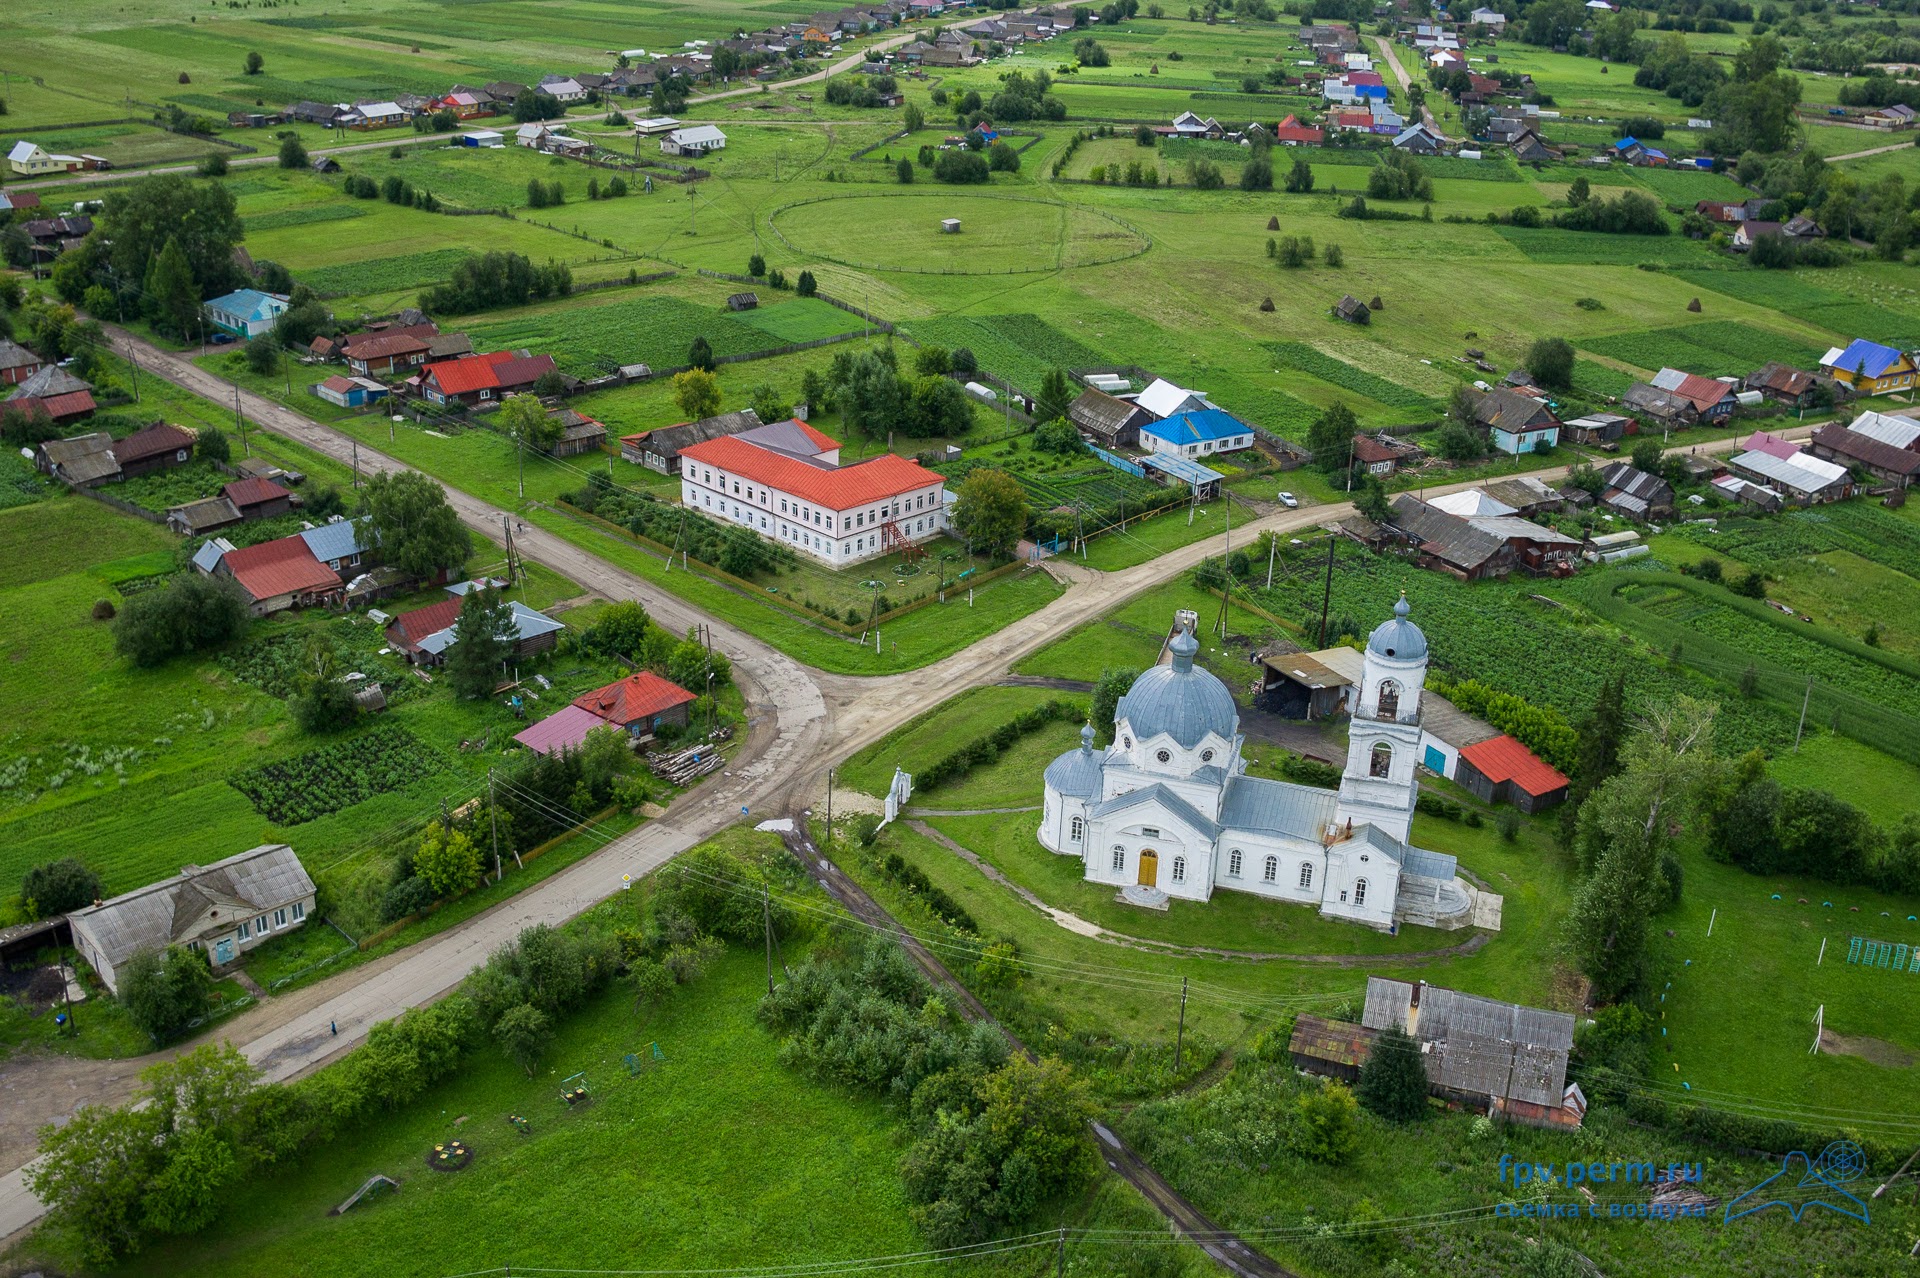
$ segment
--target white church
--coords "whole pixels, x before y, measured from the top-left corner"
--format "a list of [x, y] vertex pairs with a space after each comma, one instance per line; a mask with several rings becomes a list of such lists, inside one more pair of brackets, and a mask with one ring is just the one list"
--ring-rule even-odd
[[1117, 704], [1112, 745], [1095, 751], [1091, 724], [1083, 730], [1081, 747], [1058, 757], [1047, 767], [1040, 843], [1050, 851], [1080, 858], [1087, 881], [1113, 885], [1135, 904], [1164, 908], [1169, 898], [1204, 902], [1220, 887], [1318, 907], [1322, 914], [1389, 931], [1402, 921], [1450, 929], [1473, 923], [1478, 892], [1457, 876], [1455, 859], [1407, 843], [1417, 795], [1415, 771], [1428, 647], [1404, 597], [1368, 639], [1345, 769], [1338, 791], [1246, 776], [1237, 708], [1225, 683], [1194, 663], [1199, 644], [1190, 628], [1180, 628], [1167, 645], [1168, 660], [1141, 675]]

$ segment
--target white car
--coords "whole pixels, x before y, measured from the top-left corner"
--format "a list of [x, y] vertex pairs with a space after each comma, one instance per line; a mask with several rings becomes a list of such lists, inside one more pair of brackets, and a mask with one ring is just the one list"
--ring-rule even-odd
[[1298, 504], [1298, 500], [1293, 493], [1286, 491], [1282, 491], [1278, 493], [1278, 499], [1281, 504], [1289, 508], [1297, 508]]

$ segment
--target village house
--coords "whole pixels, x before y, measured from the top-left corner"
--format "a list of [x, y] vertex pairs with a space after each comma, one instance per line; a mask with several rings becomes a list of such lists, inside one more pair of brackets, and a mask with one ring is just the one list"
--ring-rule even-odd
[[1443, 148], [1443, 138], [1423, 124], [1416, 124], [1406, 128], [1395, 136], [1392, 143], [1394, 148], [1418, 155], [1439, 155]]
[[1860, 121], [1870, 127], [1891, 130], [1902, 130], [1914, 127], [1916, 122], [1917, 114], [1914, 108], [1904, 103], [1895, 103], [1873, 109], [1862, 116]]
[[1728, 418], [1738, 406], [1737, 383], [1685, 372], [1674, 368], [1663, 368], [1650, 380], [1653, 386], [1688, 402], [1693, 408], [1697, 421], [1716, 424]]
[[34, 461], [38, 470], [75, 488], [92, 488], [121, 479], [121, 471], [113, 452], [113, 439], [107, 431], [96, 432], [67, 438], [46, 440], [36, 446]]
[[1860, 414], [1849, 424], [1849, 429], [1857, 433], [1898, 448], [1913, 450], [1920, 449], [1920, 423], [1909, 417], [1868, 411]]
[[1258, 709], [1290, 719], [1312, 721], [1335, 719], [1350, 714], [1353, 693], [1360, 687], [1365, 665], [1360, 651], [1343, 646], [1306, 653], [1288, 640], [1277, 640], [1256, 655], [1263, 674], [1254, 700]]
[[664, 726], [686, 727], [689, 723], [690, 706], [698, 699], [695, 694], [651, 672], [642, 670], [616, 682], [576, 697], [571, 705], [594, 715], [600, 722], [621, 729], [640, 741], [650, 738]]
[[217, 972], [272, 936], [302, 925], [315, 906], [316, 886], [291, 848], [284, 844], [266, 844], [206, 866], [188, 865], [173, 877], [77, 910], [67, 915], [76, 949], [110, 991], [118, 992], [120, 971], [132, 956], [180, 945], [204, 955]]
[[295, 607], [325, 602], [338, 596], [343, 585], [337, 574], [319, 561], [301, 536], [295, 535], [231, 550], [219, 558], [217, 573], [235, 580], [246, 597], [250, 613], [258, 618]]
[[[415, 665], [438, 666], [445, 662], [447, 652], [459, 642], [457, 623], [465, 594], [486, 587], [486, 583], [468, 581], [447, 587], [450, 598], [400, 614], [384, 630], [390, 644]], [[567, 627], [517, 601], [508, 601], [509, 619], [505, 637], [512, 641], [509, 660], [524, 659], [555, 648], [558, 633]]]
[[242, 520], [248, 521], [271, 518], [286, 514], [292, 509], [293, 495], [289, 490], [272, 480], [255, 477], [249, 477], [226, 483], [222, 489], [222, 496], [234, 506]]
[[54, 364], [48, 364], [15, 385], [4, 401], [6, 405], [32, 415], [43, 414], [57, 424], [64, 424], [84, 417], [95, 411], [96, 405], [88, 383]]
[[1569, 778], [1545, 763], [1513, 737], [1502, 734], [1461, 749], [1453, 779], [1485, 803], [1508, 803], [1531, 815], [1566, 801]]
[[1513, 509], [1482, 492], [1472, 492], [1426, 502], [1411, 494], [1401, 494], [1393, 500], [1390, 527], [1418, 548], [1422, 566], [1469, 581], [1503, 577], [1518, 568], [1537, 575], [1564, 575], [1572, 570], [1579, 543], [1555, 530], [1517, 516]]
[[317, 396], [340, 407], [355, 408], [368, 406], [388, 397], [391, 392], [389, 386], [367, 377], [351, 377], [335, 374], [312, 386], [312, 392]]
[[1152, 413], [1137, 403], [1121, 399], [1097, 388], [1089, 387], [1080, 394], [1068, 408], [1067, 419], [1087, 438], [1098, 446], [1109, 449], [1132, 447], [1138, 443], [1140, 427], [1155, 420]]
[[561, 424], [561, 434], [546, 450], [548, 455], [559, 458], [599, 451], [606, 440], [608, 432], [600, 422], [569, 407], [562, 406], [549, 409], [548, 416]]
[[1638, 521], [1645, 521], [1670, 515], [1673, 509], [1674, 497], [1672, 486], [1664, 479], [1640, 470], [1628, 461], [1610, 463], [1599, 472], [1603, 486], [1599, 498], [1600, 503], [1617, 513]]
[[26, 348], [9, 339], [0, 338], [0, 386], [14, 386], [26, 380], [45, 366], [47, 362]]
[[1138, 426], [1139, 446], [1148, 453], [1188, 457], [1204, 456], [1249, 448], [1253, 443], [1252, 428], [1217, 407], [1175, 414]]
[[432, 339], [439, 335], [437, 325], [428, 323], [400, 326], [354, 333], [336, 340], [332, 352], [345, 362], [354, 374], [363, 377], [394, 377], [425, 364], [433, 353]]
[[[168, 529], [181, 537], [197, 537], [242, 522], [243, 518], [239, 509], [226, 495], [216, 495], [172, 506], [164, 513]], [[232, 549], [231, 543], [225, 543], [225, 549]]]
[[123, 477], [129, 479], [182, 465], [190, 460], [196, 441], [195, 436], [180, 427], [162, 422], [157, 422], [118, 441], [112, 448]]
[[1820, 382], [1815, 375], [1779, 362], [1769, 362], [1745, 378], [1743, 382], [1744, 389], [1759, 392], [1766, 400], [1797, 409], [1808, 407]]
[[51, 153], [32, 141], [22, 140], [15, 143], [9, 151], [8, 158], [11, 169], [16, 175], [36, 177], [83, 170], [89, 167], [88, 160], [81, 156]]
[[589, 95], [589, 89], [570, 76], [551, 74], [544, 77], [536, 87], [536, 93], [549, 97], [563, 104], [570, 105], [586, 101]]
[[1383, 478], [1392, 475], [1400, 465], [1419, 456], [1420, 452], [1417, 446], [1404, 443], [1385, 434], [1373, 435], [1356, 432], [1351, 441], [1351, 463], [1364, 467], [1369, 474]]
[[1882, 395], [1912, 389], [1915, 383], [1916, 366], [1914, 360], [1903, 351], [1863, 339], [1856, 339], [1843, 348], [1832, 348], [1821, 358], [1821, 368], [1836, 381], [1863, 395]]
[[1495, 388], [1480, 395], [1474, 407], [1475, 422], [1487, 430], [1493, 447], [1498, 451], [1515, 456], [1536, 451], [1543, 445], [1549, 449], [1557, 445], [1560, 423], [1546, 404], [1512, 390]]
[[396, 127], [407, 124], [413, 116], [407, 108], [392, 100], [374, 102], [356, 103], [338, 119], [338, 124], [351, 130], [364, 131]]
[[660, 143], [660, 148], [663, 153], [685, 157], [698, 157], [724, 148], [727, 140], [725, 135], [718, 127], [710, 125], [699, 125], [677, 129], [665, 136]]
[[1698, 411], [1693, 402], [1679, 395], [1648, 383], [1640, 382], [1631, 385], [1620, 397], [1621, 404], [1642, 419], [1668, 429], [1683, 428], [1698, 421]]
[[1324, 131], [1319, 127], [1302, 123], [1295, 114], [1289, 114], [1279, 122], [1274, 132], [1273, 140], [1280, 144], [1290, 146], [1319, 146], [1324, 140]]
[[267, 293], [256, 289], [243, 288], [206, 302], [203, 308], [207, 320], [217, 328], [241, 338], [249, 339], [271, 332], [278, 319], [290, 306], [286, 296]]
[[1332, 309], [1333, 314], [1338, 318], [1354, 324], [1365, 325], [1370, 324], [1371, 310], [1351, 294], [1341, 296]]
[[703, 514], [748, 528], [764, 538], [836, 567], [870, 558], [936, 537], [948, 527], [947, 495], [942, 476], [890, 452], [847, 466], [839, 465], [839, 442], [797, 420], [773, 423], [681, 448], [682, 502]]
[[680, 451], [685, 447], [756, 428], [763, 424], [752, 409], [748, 408], [688, 423], [638, 432], [621, 437], [621, 455], [625, 461], [643, 466], [665, 475], [679, 474], [681, 467]]
[[549, 355], [534, 356], [525, 351], [498, 351], [491, 353], [427, 364], [420, 376], [420, 392], [432, 403], [471, 406], [494, 403], [512, 393], [529, 389], [545, 374], [556, 370], [555, 359]]
[[1920, 474], [1920, 453], [1858, 433], [1839, 423], [1830, 423], [1817, 430], [1809, 445], [1814, 456], [1843, 466], [1863, 469], [1879, 481], [1903, 489], [1912, 485]]
[[1593, 413], [1562, 423], [1574, 442], [1587, 445], [1613, 445], [1624, 436], [1632, 420], [1624, 415], [1608, 413]]
[[1764, 431], [1756, 431], [1745, 443], [1745, 450], [1728, 458], [1728, 468], [1735, 476], [1770, 488], [1780, 493], [1789, 504], [1810, 505], [1840, 500], [1852, 495], [1852, 477], [1846, 466], [1807, 453], [1791, 442]]

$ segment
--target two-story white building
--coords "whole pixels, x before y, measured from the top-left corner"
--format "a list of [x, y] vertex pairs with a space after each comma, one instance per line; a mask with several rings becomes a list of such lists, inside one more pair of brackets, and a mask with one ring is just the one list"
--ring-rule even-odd
[[1039, 842], [1049, 850], [1081, 859], [1085, 880], [1112, 885], [1131, 903], [1163, 908], [1170, 898], [1204, 902], [1220, 887], [1316, 907], [1322, 914], [1388, 930], [1403, 921], [1442, 927], [1465, 926], [1475, 915], [1477, 893], [1457, 877], [1455, 859], [1407, 843], [1417, 794], [1421, 694], [1429, 656], [1423, 633], [1409, 621], [1405, 597], [1369, 639], [1352, 719], [1347, 763], [1338, 791], [1246, 776], [1236, 704], [1223, 681], [1194, 663], [1199, 644], [1190, 630], [1182, 629], [1168, 642], [1168, 661], [1142, 674], [1116, 706], [1113, 744], [1096, 751], [1092, 725], [1083, 730], [1081, 748], [1061, 755], [1047, 767]]
[[890, 453], [841, 467], [838, 441], [798, 420], [771, 423], [680, 449], [681, 502], [716, 521], [743, 526], [768, 539], [837, 568], [940, 536], [949, 526], [944, 478], [911, 460]]

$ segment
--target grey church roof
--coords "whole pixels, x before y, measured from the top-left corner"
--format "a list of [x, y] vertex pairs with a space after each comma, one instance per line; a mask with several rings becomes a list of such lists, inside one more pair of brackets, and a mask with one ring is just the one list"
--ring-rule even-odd
[[1163, 784], [1153, 784], [1104, 801], [1089, 810], [1089, 815], [1096, 818], [1109, 816], [1149, 802], [1158, 802], [1173, 816], [1197, 832], [1211, 839], [1218, 838], [1220, 827], [1193, 808], [1191, 804]]
[[1404, 594], [1394, 606], [1395, 619], [1382, 623], [1369, 636], [1368, 649], [1376, 654], [1394, 659], [1410, 661], [1424, 659], [1428, 651], [1427, 642], [1422, 631], [1407, 619], [1410, 608]]
[[1337, 800], [1337, 792], [1287, 782], [1241, 776], [1229, 781], [1221, 807], [1221, 825], [1227, 829], [1279, 833], [1317, 840], [1334, 817]]
[[1198, 645], [1192, 635], [1182, 631], [1170, 641], [1171, 664], [1152, 668], [1141, 675], [1117, 704], [1115, 720], [1125, 720], [1142, 742], [1165, 732], [1183, 747], [1194, 748], [1209, 732], [1231, 742], [1237, 732], [1238, 714], [1231, 694], [1223, 682], [1210, 672], [1193, 664]]
[[1044, 784], [1061, 795], [1084, 798], [1098, 794], [1102, 785], [1102, 759], [1100, 754], [1086, 749], [1076, 748], [1058, 756], [1045, 770]]
[[1403, 873], [1413, 876], [1449, 882], [1456, 876], [1457, 859], [1453, 856], [1406, 845], [1401, 863]]

